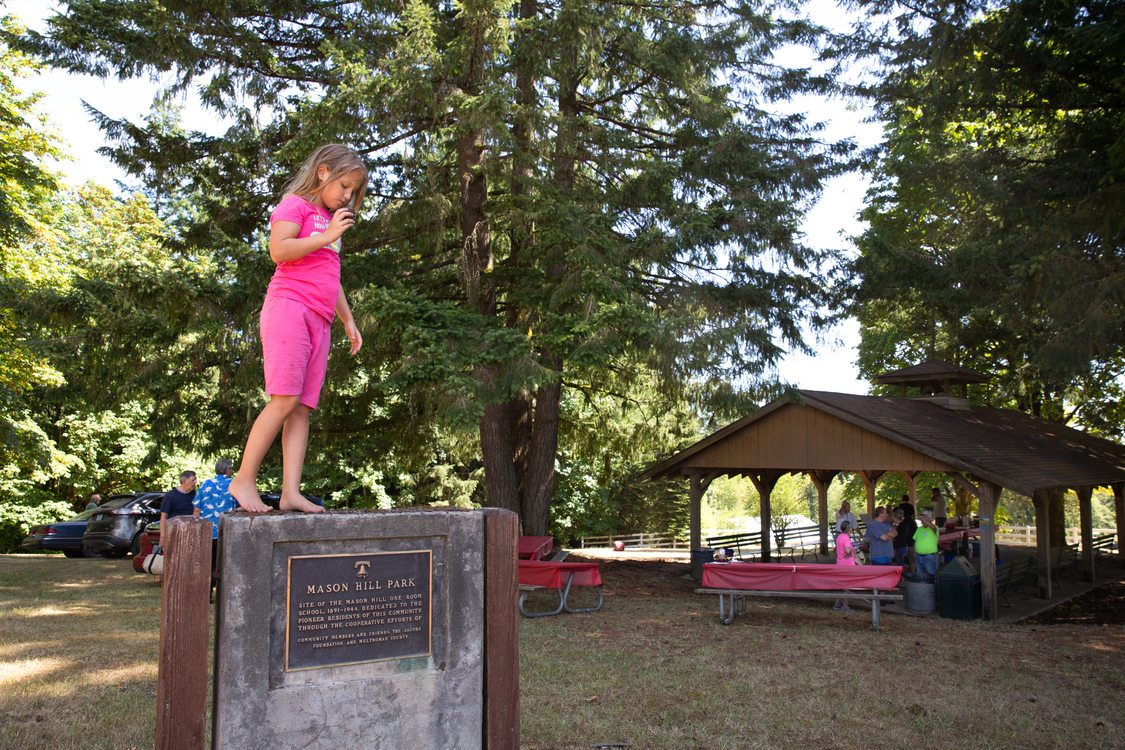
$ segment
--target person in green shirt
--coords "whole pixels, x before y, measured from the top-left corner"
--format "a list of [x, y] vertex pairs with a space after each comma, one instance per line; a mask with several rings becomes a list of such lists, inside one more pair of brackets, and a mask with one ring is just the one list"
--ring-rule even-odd
[[936, 576], [938, 561], [938, 529], [934, 521], [932, 508], [924, 508], [916, 520], [917, 528], [914, 534], [914, 549], [916, 557], [917, 572], [922, 575]]

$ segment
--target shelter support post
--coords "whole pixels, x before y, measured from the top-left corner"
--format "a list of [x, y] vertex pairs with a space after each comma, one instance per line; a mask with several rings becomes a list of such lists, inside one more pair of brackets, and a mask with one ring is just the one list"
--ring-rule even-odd
[[1052, 599], [1052, 592], [1050, 542], [1050, 513], [1053, 495], [1047, 492], [1036, 492], [1032, 498], [1035, 509], [1037, 557], [1039, 574], [1039, 597], [1043, 599]]
[[818, 491], [818, 507], [820, 538], [820, 554], [828, 555], [829, 526], [831, 522], [828, 510], [827, 497], [828, 487], [838, 472], [823, 470], [811, 470], [806, 473]]
[[917, 505], [916, 482], [915, 480], [919, 472], [909, 471], [903, 471], [901, 472], [908, 489], [908, 495], [910, 504], [915, 508], [916, 516], [917, 514]]
[[981, 564], [982, 617], [987, 621], [995, 620], [998, 612], [998, 599], [996, 583], [995, 527], [995, 515], [1002, 488], [996, 484], [988, 482], [981, 482], [977, 491], [981, 534], [980, 538]]
[[1080, 513], [1081, 559], [1081, 576], [1084, 581], [1091, 582], [1095, 581], [1094, 554], [1093, 546], [1092, 493], [1093, 488], [1088, 485], [1075, 488], [1079, 501]]
[[981, 480], [977, 486], [956, 472], [947, 472], [956, 485], [975, 495], [978, 499], [978, 511], [980, 526], [982, 618], [989, 621], [995, 620], [998, 612], [998, 597], [996, 585], [995, 518], [1002, 487], [995, 483]]
[[772, 538], [771, 507], [770, 501], [772, 490], [782, 475], [782, 472], [772, 471], [756, 474], [752, 473], [748, 474], [759, 494], [760, 499], [761, 545], [762, 560], [767, 562], [771, 560]]
[[690, 548], [694, 550], [702, 546], [701, 523], [701, 506], [703, 496], [716, 475], [697, 472], [690, 475], [689, 503], [689, 532]]
[[1125, 481], [1112, 484], [1115, 501], [1115, 514], [1118, 549], [1118, 555], [1125, 558]]
[[874, 517], [876, 490], [876, 484], [879, 478], [885, 472], [877, 471], [860, 470], [858, 473], [865, 487], [866, 495], [867, 513], [869, 517]]
[[695, 472], [690, 475], [689, 504], [689, 532], [690, 550], [692, 550], [692, 576], [700, 581], [703, 572], [702, 564], [695, 562], [694, 550], [701, 548], [702, 544], [701, 525], [701, 511], [702, 499], [711, 482], [719, 474]]

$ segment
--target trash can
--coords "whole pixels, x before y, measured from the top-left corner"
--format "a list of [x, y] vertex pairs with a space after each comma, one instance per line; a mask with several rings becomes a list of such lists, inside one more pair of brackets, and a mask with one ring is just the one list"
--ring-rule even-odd
[[958, 556], [940, 570], [937, 577], [940, 614], [942, 618], [969, 620], [978, 619], [981, 615], [981, 576], [966, 557]]
[[906, 606], [908, 610], [921, 613], [931, 613], [935, 611], [935, 584], [933, 576], [916, 573], [907, 573], [904, 577], [906, 581]]
[[714, 562], [714, 551], [710, 548], [696, 548], [692, 550], [691, 565], [691, 574], [693, 579], [697, 581], [701, 581], [703, 573], [703, 563]]

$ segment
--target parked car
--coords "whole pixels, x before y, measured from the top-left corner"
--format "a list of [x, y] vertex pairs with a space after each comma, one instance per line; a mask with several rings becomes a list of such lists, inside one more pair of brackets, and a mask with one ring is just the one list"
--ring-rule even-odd
[[94, 509], [82, 539], [83, 546], [111, 557], [122, 557], [129, 553], [138, 554], [143, 530], [148, 523], [159, 519], [161, 501], [165, 493], [151, 492], [112, 496]]
[[87, 528], [87, 523], [95, 510], [87, 510], [68, 520], [47, 524], [34, 525], [21, 543], [21, 548], [28, 551], [61, 551], [68, 557], [102, 557], [100, 553], [83, 546], [83, 536]]
[[[141, 573], [145, 572], [142, 567], [145, 559], [159, 543], [160, 535], [160, 521], [156, 520], [146, 526], [140, 540], [139, 551], [134, 555], [132, 563], [134, 570]], [[275, 510], [279, 507], [280, 493], [260, 493], [261, 500]], [[323, 499], [315, 496], [303, 495], [312, 502], [323, 507]], [[216, 561], [212, 561], [213, 568]]]

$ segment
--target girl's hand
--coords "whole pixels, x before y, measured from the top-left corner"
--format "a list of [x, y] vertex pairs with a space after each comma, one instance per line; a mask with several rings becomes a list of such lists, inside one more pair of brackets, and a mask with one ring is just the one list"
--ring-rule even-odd
[[362, 337], [358, 329], [353, 320], [349, 322], [345, 323], [345, 331], [351, 343], [350, 354], [353, 355], [357, 354], [362, 345]]
[[339, 238], [345, 231], [353, 226], [355, 222], [354, 214], [350, 208], [346, 207], [342, 207], [334, 213], [329, 226], [325, 233], [332, 237], [332, 241]]

